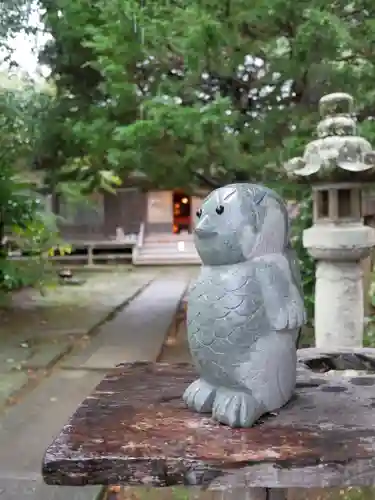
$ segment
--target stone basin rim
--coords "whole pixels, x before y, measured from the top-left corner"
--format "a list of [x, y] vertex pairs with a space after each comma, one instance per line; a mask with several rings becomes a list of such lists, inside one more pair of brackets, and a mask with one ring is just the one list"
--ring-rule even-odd
[[337, 376], [342, 372], [348, 371], [363, 372], [354, 375], [356, 377], [375, 377], [375, 348], [342, 348], [338, 349], [330, 348], [326, 349], [320, 348], [304, 348], [298, 350], [298, 365], [310, 371], [318, 373], [336, 372]]

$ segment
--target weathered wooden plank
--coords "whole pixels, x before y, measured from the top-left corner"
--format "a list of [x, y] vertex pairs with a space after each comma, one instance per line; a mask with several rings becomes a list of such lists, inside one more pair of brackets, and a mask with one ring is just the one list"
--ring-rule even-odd
[[[271, 490], [263, 488], [255, 488], [248, 490], [244, 490], [236, 489], [228, 491], [220, 491], [202, 490], [198, 488], [189, 487], [156, 488], [138, 487], [139, 488], [122, 486], [123, 487], [116, 487], [108, 488], [107, 493], [102, 500], [287, 500], [287, 490], [277, 489]], [[305, 500], [304, 494], [302, 497], [293, 498], [293, 500]], [[75, 488], [75, 490], [81, 490], [81, 488]], [[314, 498], [313, 500], [323, 500]]]
[[[325, 487], [375, 484], [375, 376], [341, 376], [339, 372], [329, 372], [334, 365], [329, 354], [319, 353], [317, 362], [303, 349], [295, 398], [276, 416], [270, 416], [251, 429], [232, 429], [218, 424], [206, 416], [193, 413], [185, 408], [181, 398], [183, 391], [195, 376], [194, 369], [187, 364], [173, 365], [138, 363], [126, 365], [110, 373], [99, 385], [95, 392], [83, 403], [46, 452], [43, 465], [44, 480], [49, 484], [73, 485], [94, 484], [117, 484], [167, 486], [182, 484], [199, 486], [220, 490], [224, 489], [262, 487], [277, 488], [300, 487]], [[374, 351], [357, 354], [357, 368], [370, 369], [374, 362]], [[345, 367], [345, 357], [336, 353], [334, 357]], [[316, 372], [306, 369], [314, 364]], [[354, 363], [354, 359], [350, 355], [347, 359]]]

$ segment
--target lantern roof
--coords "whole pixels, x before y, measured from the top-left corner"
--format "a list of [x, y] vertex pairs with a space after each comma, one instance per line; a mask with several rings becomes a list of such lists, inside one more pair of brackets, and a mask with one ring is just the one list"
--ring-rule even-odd
[[354, 114], [354, 101], [351, 95], [344, 93], [332, 93], [321, 98], [319, 104], [321, 119], [317, 126], [317, 139], [313, 140], [306, 146], [303, 156], [293, 158], [284, 165], [288, 176], [300, 182], [318, 183], [325, 182], [335, 183], [346, 182], [363, 182], [375, 180], [375, 154], [370, 143], [364, 138], [358, 135], [356, 118]]

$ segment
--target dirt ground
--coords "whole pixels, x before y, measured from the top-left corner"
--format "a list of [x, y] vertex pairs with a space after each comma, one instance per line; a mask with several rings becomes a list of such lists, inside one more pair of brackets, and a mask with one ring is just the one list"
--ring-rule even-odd
[[78, 286], [71, 285], [64, 286], [52, 285], [46, 289], [45, 294], [41, 294], [36, 290], [29, 288], [20, 291], [13, 294], [12, 299], [0, 307], [0, 339], [4, 341], [5, 337], [23, 336], [25, 332], [53, 332], [70, 331], [74, 334], [77, 329], [77, 325], [80, 325], [80, 330], [90, 329], [113, 305], [114, 297], [118, 296], [120, 301], [124, 291], [124, 280], [134, 280], [138, 277], [126, 271], [110, 273], [110, 280], [105, 273], [85, 272], [75, 274], [76, 278], [82, 279], [83, 284]]

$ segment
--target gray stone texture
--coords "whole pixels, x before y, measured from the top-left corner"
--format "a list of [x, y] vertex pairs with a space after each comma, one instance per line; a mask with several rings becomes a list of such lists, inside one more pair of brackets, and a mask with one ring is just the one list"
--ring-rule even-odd
[[188, 387], [183, 396], [187, 405], [195, 411], [212, 414], [213, 418], [232, 427], [250, 427], [263, 414], [279, 409], [288, 402], [294, 391], [296, 380], [296, 342], [299, 330], [305, 321], [304, 306], [298, 264], [289, 244], [289, 220], [285, 204], [276, 193], [264, 187], [250, 184], [234, 184], [213, 191], [203, 202], [202, 209], [198, 211], [195, 232], [197, 250], [203, 263], [200, 275], [190, 290], [188, 301], [188, 337], [192, 358], [200, 374], [199, 378]]

